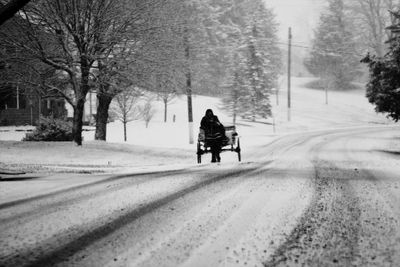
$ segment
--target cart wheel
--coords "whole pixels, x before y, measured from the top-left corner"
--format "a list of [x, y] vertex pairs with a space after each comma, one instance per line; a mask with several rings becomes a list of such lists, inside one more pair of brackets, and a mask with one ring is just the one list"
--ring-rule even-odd
[[238, 137], [237, 142], [237, 146], [236, 150], [238, 154], [238, 161], [241, 162], [241, 154], [240, 141]]
[[198, 141], [197, 148], [197, 163], [200, 164], [201, 162], [201, 149], [200, 144]]

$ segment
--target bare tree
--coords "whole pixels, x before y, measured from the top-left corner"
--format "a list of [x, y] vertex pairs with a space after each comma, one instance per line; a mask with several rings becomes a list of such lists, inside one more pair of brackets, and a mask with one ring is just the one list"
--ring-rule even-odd
[[175, 82], [174, 84], [173, 77], [169, 77], [167, 73], [163, 73], [158, 75], [157, 74], [156, 80], [157, 78], [157, 97], [163, 102], [164, 106], [164, 122], [167, 122], [168, 110], [168, 106], [176, 96], [176, 88], [178, 87]]
[[153, 106], [154, 99], [151, 97], [149, 96], [145, 98], [145, 103], [141, 106], [140, 111], [142, 117], [145, 122], [146, 128], [148, 128], [149, 123], [153, 117], [155, 113], [155, 110]]
[[116, 115], [117, 119], [123, 123], [124, 131], [124, 141], [127, 141], [127, 123], [140, 118], [140, 111], [137, 103], [141, 96], [142, 96], [142, 92], [136, 88], [131, 88], [128, 90], [122, 90], [115, 98], [115, 104], [112, 109]]
[[[8, 41], [29, 52], [33, 56], [55, 69], [68, 80], [68, 86], [61, 88], [54, 87], [74, 109], [73, 128], [74, 140], [78, 145], [82, 145], [82, 137], [83, 113], [86, 96], [91, 88], [93, 79], [93, 70], [101, 68], [101, 61], [109, 56], [114, 49], [121, 43], [132, 37], [141, 10], [145, 10], [149, 4], [139, 0], [131, 1], [103, 0], [95, 1], [73, 0], [42, 0], [42, 1], [28, 5], [21, 15], [22, 20], [17, 22], [25, 37], [16, 39], [9, 36]], [[46, 35], [40, 34], [44, 31]]]
[[165, 124], [167, 122], [168, 110], [168, 106], [176, 96], [176, 94], [175, 90], [170, 90], [166, 87], [163, 88], [159, 93], [159, 95], [163, 102], [164, 106], [164, 120]]
[[[139, 14], [136, 14], [135, 29], [129, 32], [129, 38], [126, 38], [124, 42], [119, 43], [113, 51], [102, 59], [99, 63], [99, 70], [96, 78], [99, 82], [97, 92], [98, 104], [96, 122], [96, 131], [95, 138], [98, 140], [106, 140], [106, 128], [108, 112], [108, 107], [114, 96], [120, 93], [120, 88], [131, 88], [134, 86], [153, 91], [159, 90], [152, 77], [156, 73], [162, 73], [173, 70], [175, 75], [179, 75], [179, 67], [180, 58], [178, 50], [180, 53], [178, 40], [176, 31], [179, 27], [179, 20], [177, 19], [174, 1], [168, 0], [164, 1], [160, 0], [147, 1], [146, 9], [138, 10]], [[169, 79], [177, 79], [168, 75]]]
[[368, 49], [379, 57], [382, 57], [385, 53], [385, 43], [390, 37], [390, 31], [386, 31], [386, 27], [391, 24], [393, 18], [390, 16], [389, 10], [399, 9], [400, 5], [400, 0], [353, 0], [348, 3], [355, 17], [357, 26], [360, 30], [361, 36], [361, 43], [366, 45]]

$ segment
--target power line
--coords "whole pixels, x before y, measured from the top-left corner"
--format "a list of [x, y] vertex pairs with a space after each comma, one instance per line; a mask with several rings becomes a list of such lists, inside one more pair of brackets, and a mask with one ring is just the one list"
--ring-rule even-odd
[[[344, 55], [356, 55], [361, 57], [366, 56], [358, 53], [351, 53], [345, 52], [334, 50], [318, 50], [324, 53], [338, 53]], [[313, 47], [301, 45], [293, 44], [292, 42], [291, 46], [293, 47], [302, 48], [310, 50], [314, 49]], [[275, 44], [287, 46], [288, 44], [289, 43], [281, 42], [275, 42]]]
[[[355, 53], [351, 53], [335, 50], [319, 50], [320, 53], [328, 54], [330, 53], [332, 57], [335, 54], [340, 55], [338, 54], [345, 55], [356, 55], [359, 57], [364, 57], [365, 55], [366, 54]], [[310, 46], [302, 45], [297, 44], [292, 42], [291, 46], [293, 47], [305, 49], [309, 50], [313, 50], [314, 48]], [[239, 47], [231, 46], [218, 46], [215, 48], [220, 49], [236, 49]], [[268, 42], [271, 44], [281, 45], [287, 47], [288, 45], [288, 43], [284, 42]], [[193, 51], [208, 51], [209, 48], [203, 49], [205, 48], [193, 48]]]

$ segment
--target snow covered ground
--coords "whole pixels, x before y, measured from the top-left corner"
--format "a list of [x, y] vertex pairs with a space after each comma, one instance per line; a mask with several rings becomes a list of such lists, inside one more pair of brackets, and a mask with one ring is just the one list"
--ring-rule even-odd
[[[307, 78], [293, 78], [291, 121], [287, 121], [287, 92], [285, 88], [280, 90], [279, 101], [281, 105], [277, 105], [276, 96], [271, 96], [276, 125], [274, 134], [273, 119], [263, 120], [254, 123], [250, 121], [238, 119], [237, 129], [246, 145], [253, 146], [270, 141], [273, 136], [302, 131], [379, 123], [390, 123], [383, 115], [379, 115], [374, 112], [373, 107], [366, 99], [364, 89], [355, 90], [348, 92], [328, 92], [329, 104], [325, 105], [325, 92], [304, 88], [305, 84], [313, 79]], [[163, 106], [162, 102], [157, 102], [156, 107], [157, 113], [146, 129], [143, 121], [135, 121], [128, 124], [128, 144], [143, 145], [153, 147], [167, 147], [193, 149], [194, 145], [189, 145], [186, 100], [186, 96], [180, 96], [169, 105], [168, 122], [163, 123]], [[193, 96], [194, 134], [196, 140], [201, 117], [203, 117], [206, 109], [212, 108], [223, 124], [232, 125], [232, 118], [227, 110], [224, 110], [220, 99], [211, 97], [199, 96]], [[107, 142], [123, 143], [123, 128], [121, 122], [113, 122], [108, 125], [108, 133]], [[85, 140], [93, 140], [95, 132], [84, 132]], [[172, 122], [172, 115], [176, 115], [176, 123]]]
[[[168, 122], [164, 123], [163, 105], [160, 101], [155, 102], [156, 114], [146, 129], [144, 121], [138, 120], [129, 123], [127, 129], [128, 142], [123, 142], [123, 128], [122, 123], [116, 121], [109, 124], [107, 130], [107, 143], [94, 141], [94, 130], [89, 128], [83, 132], [84, 144], [81, 148], [75, 146], [71, 143], [49, 143], [19, 142], [32, 127], [0, 127], [0, 163], [9, 165], [30, 164], [30, 169], [34, 169], [39, 165], [64, 165], [71, 168], [77, 165], [89, 167], [101, 166], [106, 167], [137, 166], [184, 164], [195, 164], [195, 156], [196, 144], [189, 144], [189, 132], [187, 119], [186, 96], [179, 96], [168, 106]], [[368, 103], [363, 89], [346, 92], [329, 92], [329, 104], [325, 105], [325, 92], [305, 88], [305, 84], [311, 80], [310, 78], [293, 78], [292, 97], [291, 122], [288, 121], [287, 101], [287, 93], [284, 87], [279, 93], [278, 106], [276, 96], [271, 96], [275, 121], [275, 128], [271, 119], [254, 122], [238, 119], [237, 130], [240, 135], [244, 160], [251, 158], [254, 150], [280, 136], [291, 133], [368, 124], [387, 124], [392, 123], [383, 116], [375, 113], [372, 106]], [[223, 124], [228, 125], [232, 124], [232, 119], [224, 109], [219, 98], [200, 96], [193, 96], [194, 137], [197, 141], [198, 127], [206, 109], [212, 108]], [[224, 153], [223, 162], [236, 162], [238, 157], [232, 153]], [[177, 119], [172, 122], [173, 115]]]
[[386, 151], [398, 131], [398, 127], [363, 126], [345, 129], [293, 134], [280, 138], [256, 152], [257, 159], [241, 163], [216, 165], [206, 164], [194, 167], [169, 171], [152, 169], [143, 172], [120, 175], [61, 175], [49, 177], [31, 175], [20, 180], [5, 180], [0, 183], [0, 266], [7, 266], [261, 266], [395, 266], [400, 259], [398, 223], [400, 216], [398, 171], [400, 167], [396, 150]]
[[[140, 120], [129, 125], [129, 143], [124, 144], [118, 122], [109, 125], [109, 139], [107, 143], [91, 141], [91, 132], [85, 132], [85, 142], [82, 148], [69, 143], [41, 143], [10, 141], [0, 141], [0, 161], [5, 167], [28, 168], [58, 167], [68, 172], [79, 172], [47, 175], [41, 173], [1, 179], [0, 191], [0, 266], [271, 266], [396, 266], [400, 259], [400, 221], [399, 140], [398, 127], [373, 111], [373, 107], [367, 103], [362, 90], [329, 93], [329, 105], [325, 105], [324, 92], [307, 89], [303, 86], [309, 79], [294, 79], [292, 119], [288, 123], [284, 90], [280, 97], [281, 105], [273, 107], [276, 120], [276, 134], [270, 121], [252, 122], [239, 119], [238, 130], [242, 138], [243, 162], [238, 163], [235, 153], [223, 154], [221, 164], [195, 164], [195, 146], [188, 145], [185, 98], [178, 99], [171, 106], [171, 115], [176, 114], [178, 122], [163, 124], [161, 108], [147, 130]], [[224, 123], [228, 124], [230, 119], [219, 107], [218, 98], [196, 97], [194, 101], [196, 126], [206, 108], [213, 108]], [[84, 174], [90, 171], [124, 170], [124, 174]]]

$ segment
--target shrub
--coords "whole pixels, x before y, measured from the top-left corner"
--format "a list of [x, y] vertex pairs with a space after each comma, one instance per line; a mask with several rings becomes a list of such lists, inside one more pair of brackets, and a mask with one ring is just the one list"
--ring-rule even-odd
[[72, 123], [67, 121], [64, 119], [59, 119], [52, 117], [41, 117], [39, 120], [38, 125], [35, 130], [31, 133], [26, 134], [26, 136], [22, 141], [73, 141], [72, 130]]
[[3, 118], [0, 122], [0, 126], [9, 126], [10, 125], [9, 121], [5, 118]]

